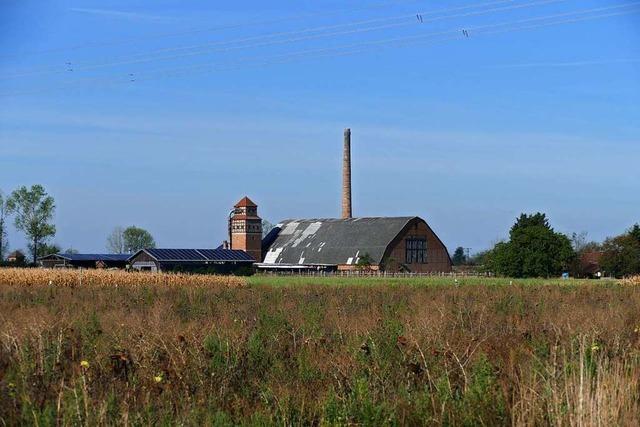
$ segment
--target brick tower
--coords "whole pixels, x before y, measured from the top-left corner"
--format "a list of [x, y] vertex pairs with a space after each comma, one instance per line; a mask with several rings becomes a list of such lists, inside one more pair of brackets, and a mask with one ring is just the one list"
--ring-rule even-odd
[[247, 197], [245, 197], [234, 206], [235, 209], [230, 219], [231, 239], [231, 248], [235, 250], [244, 250], [258, 262], [262, 262], [262, 221], [257, 212], [258, 206]]
[[352, 218], [352, 194], [351, 171], [351, 130], [347, 128], [344, 132], [343, 167], [343, 176], [342, 199], [342, 219], [348, 219]]

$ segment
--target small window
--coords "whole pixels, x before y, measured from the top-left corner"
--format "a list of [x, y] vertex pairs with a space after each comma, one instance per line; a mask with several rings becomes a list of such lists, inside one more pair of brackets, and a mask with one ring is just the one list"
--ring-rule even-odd
[[410, 237], [406, 239], [405, 263], [410, 264], [423, 264], [427, 262], [427, 256], [426, 251], [427, 247], [425, 238]]

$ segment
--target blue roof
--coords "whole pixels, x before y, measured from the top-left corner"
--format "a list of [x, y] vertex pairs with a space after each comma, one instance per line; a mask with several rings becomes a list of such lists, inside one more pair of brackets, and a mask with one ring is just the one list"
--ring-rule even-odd
[[131, 254], [73, 254], [60, 253], [56, 254], [53, 254], [38, 258], [41, 260], [51, 257], [56, 257], [70, 261], [87, 262], [96, 262], [101, 261], [105, 262], [109, 261], [114, 262], [126, 262], [131, 256]]
[[[240, 250], [221, 249], [144, 249], [143, 251], [147, 253], [156, 260], [160, 262], [189, 262], [226, 261], [255, 262], [255, 260], [244, 251]], [[136, 254], [129, 258], [135, 258]]]

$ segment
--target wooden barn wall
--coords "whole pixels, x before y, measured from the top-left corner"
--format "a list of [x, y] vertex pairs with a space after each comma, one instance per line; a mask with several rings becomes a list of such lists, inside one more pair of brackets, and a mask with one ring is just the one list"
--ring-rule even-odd
[[411, 272], [422, 273], [448, 272], [452, 271], [452, 265], [446, 248], [425, 222], [420, 220], [414, 222], [397, 237], [392, 243], [385, 266], [386, 271], [399, 271], [399, 264], [405, 264], [406, 239], [414, 237], [421, 238], [426, 238], [427, 246], [427, 263], [418, 263], [406, 264], [409, 268]]
[[142, 252], [133, 259], [131, 260], [131, 264], [135, 263], [136, 262], [155, 262], [155, 259], [154, 259], [145, 252]]

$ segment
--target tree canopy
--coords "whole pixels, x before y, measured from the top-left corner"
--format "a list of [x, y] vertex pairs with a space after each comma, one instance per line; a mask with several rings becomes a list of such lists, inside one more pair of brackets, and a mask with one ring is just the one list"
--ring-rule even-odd
[[575, 256], [570, 240], [566, 235], [554, 231], [544, 213], [537, 213], [532, 215], [522, 214], [511, 228], [509, 241], [498, 243], [489, 253], [487, 259], [489, 268], [496, 274], [513, 277], [547, 277], [560, 275], [564, 271], [568, 270]]
[[122, 254], [127, 253], [127, 250], [124, 239], [124, 228], [119, 226], [115, 227], [111, 234], [107, 237], [107, 241], [106, 248], [109, 253], [114, 254]]
[[467, 261], [467, 257], [465, 254], [465, 249], [462, 247], [457, 247], [454, 252], [452, 259], [453, 265], [460, 266], [458, 265], [463, 265]]
[[125, 250], [129, 253], [133, 253], [146, 248], [155, 248], [156, 245], [153, 236], [146, 230], [135, 226], [131, 226], [126, 228], [123, 232], [123, 237]]
[[640, 274], [640, 225], [636, 224], [624, 234], [608, 239], [602, 244], [602, 256], [600, 264], [605, 273], [614, 276], [619, 277]]
[[1, 190], [0, 192], [0, 262], [3, 261], [8, 250], [8, 237], [6, 221], [8, 212], [7, 201], [4, 196]]
[[363, 255], [359, 257], [356, 263], [356, 268], [359, 270], [370, 270], [373, 262], [373, 260], [370, 254], [368, 253], [364, 253]]
[[53, 254], [57, 254], [62, 252], [61, 247], [55, 243], [53, 244], [41, 243], [38, 248], [37, 254], [38, 255], [36, 256], [41, 257]]
[[56, 234], [56, 227], [51, 223], [55, 210], [55, 203], [53, 197], [49, 196], [42, 185], [33, 185], [30, 189], [25, 186], [23, 186], [13, 192], [7, 202], [8, 212], [15, 214], [15, 225], [17, 229], [23, 231], [30, 242], [29, 246], [35, 263], [38, 256], [38, 250], [40, 245]]

